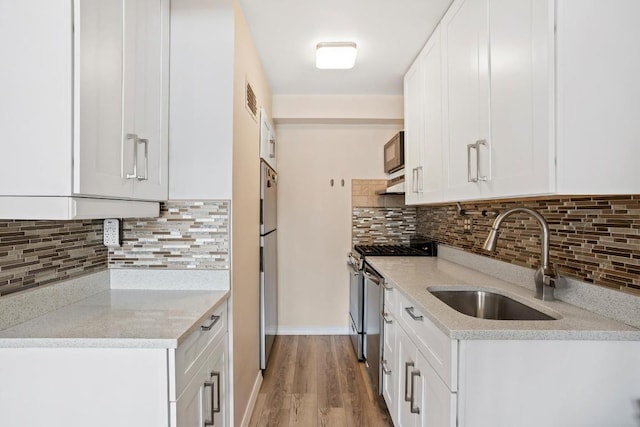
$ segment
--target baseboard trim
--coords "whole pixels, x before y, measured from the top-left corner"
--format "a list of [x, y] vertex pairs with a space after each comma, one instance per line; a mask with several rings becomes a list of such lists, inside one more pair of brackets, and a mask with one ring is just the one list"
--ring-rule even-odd
[[278, 326], [277, 335], [349, 335], [349, 328], [347, 327], [314, 328], [306, 327], [282, 327]]
[[259, 369], [251, 394], [251, 395], [242, 420], [241, 427], [248, 427], [254, 410], [261, 386], [263, 379], [262, 373]]

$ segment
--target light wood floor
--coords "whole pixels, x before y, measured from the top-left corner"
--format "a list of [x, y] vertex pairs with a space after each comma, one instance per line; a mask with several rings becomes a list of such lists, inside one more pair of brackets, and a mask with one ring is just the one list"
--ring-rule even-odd
[[391, 425], [388, 413], [372, 394], [364, 364], [358, 362], [348, 336], [278, 336], [275, 342], [264, 379], [249, 426], [352, 426], [356, 427], [383, 426], [387, 427]]

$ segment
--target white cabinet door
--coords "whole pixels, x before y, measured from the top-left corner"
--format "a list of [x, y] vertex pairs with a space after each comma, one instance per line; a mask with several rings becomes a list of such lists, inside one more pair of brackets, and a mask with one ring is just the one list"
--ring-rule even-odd
[[451, 392], [426, 359], [418, 351], [416, 368], [414, 371], [414, 380], [415, 398], [420, 420], [419, 425], [423, 426], [456, 427], [457, 410], [456, 393]]
[[135, 134], [138, 139], [137, 154], [131, 163], [127, 163], [128, 159], [125, 155], [124, 170], [131, 174], [133, 165], [138, 178], [134, 179], [133, 198], [147, 200], [166, 200], [168, 192], [168, 120], [169, 46], [169, 0], [127, 0], [125, 4], [124, 87], [124, 131], [123, 140], [125, 145], [123, 152], [135, 153], [135, 143], [133, 139], [127, 138], [127, 134]]
[[420, 56], [414, 63], [405, 76], [404, 81], [405, 151], [405, 203], [409, 205], [422, 202], [422, 190], [418, 181], [418, 176], [421, 170], [424, 166], [423, 155], [424, 157], [424, 108], [423, 101], [424, 93], [423, 62]]
[[[395, 368], [398, 374], [398, 382], [397, 395], [396, 399], [398, 407], [397, 425], [402, 427], [415, 426], [419, 425], [419, 418], [418, 414], [412, 411], [411, 384], [412, 378], [411, 373], [415, 370], [417, 361], [417, 351], [415, 346], [406, 333], [400, 326], [396, 330], [397, 354], [396, 353], [397, 361]], [[415, 391], [415, 375], [414, 378], [414, 393]], [[415, 397], [413, 400], [415, 404]]]
[[167, 0], [128, 0], [124, 2], [105, 2], [97, 0], [75, 0], [74, 41], [76, 54], [75, 63], [75, 107], [76, 120], [74, 134], [74, 190], [76, 194], [147, 200], [163, 200], [167, 198], [167, 162], [168, 25], [169, 4]]
[[227, 365], [227, 355], [226, 344], [227, 340], [226, 336], [218, 346], [214, 349], [209, 362], [209, 371], [212, 397], [211, 402], [213, 421], [213, 426], [224, 426], [228, 425], [226, 408], [227, 404], [227, 394], [228, 387], [227, 380], [228, 376], [226, 367]]
[[398, 423], [398, 415], [397, 411], [398, 407], [397, 396], [398, 383], [397, 385], [398, 375], [397, 364], [396, 360], [397, 356], [397, 348], [396, 331], [398, 327], [396, 320], [389, 312], [385, 302], [385, 308], [383, 316], [383, 346], [382, 373], [383, 377], [382, 382], [382, 394], [387, 405], [389, 412], [394, 423]]
[[101, 0], [76, 0], [74, 6], [75, 10], [74, 25], [75, 69], [74, 98], [75, 110], [74, 153], [74, 192], [78, 194], [119, 197], [131, 197], [133, 189], [133, 181], [122, 178], [124, 164], [133, 165], [132, 150], [125, 150], [123, 144], [123, 80], [124, 2], [105, 2]]
[[489, 16], [490, 36], [491, 92], [491, 178], [480, 185], [487, 185], [490, 196], [495, 197], [542, 194], [555, 191], [554, 143], [552, 114], [553, 38], [552, 2], [533, 0], [491, 0]]
[[424, 129], [423, 154], [422, 161], [423, 167], [418, 178], [421, 191], [422, 202], [437, 202], [442, 200], [443, 194], [443, 173], [446, 163], [443, 164], [442, 148], [443, 144], [442, 133], [443, 120], [442, 89], [441, 32], [439, 25], [434, 31], [426, 45], [421, 57], [424, 83], [423, 120]]
[[479, 198], [483, 196], [483, 187], [477, 183], [491, 179], [491, 135], [490, 120], [489, 57], [488, 0], [459, 0], [454, 2], [441, 22], [443, 58], [443, 79], [446, 92], [444, 96], [444, 154], [448, 164], [444, 187], [444, 195], [446, 200]]
[[198, 371], [172, 406], [172, 412], [171, 421], [172, 427], [200, 427], [205, 425], [224, 426], [228, 425], [227, 419], [228, 415], [227, 406], [228, 375], [227, 364], [228, 353], [227, 346], [227, 334], [214, 346], [208, 355], [202, 355], [208, 359]]

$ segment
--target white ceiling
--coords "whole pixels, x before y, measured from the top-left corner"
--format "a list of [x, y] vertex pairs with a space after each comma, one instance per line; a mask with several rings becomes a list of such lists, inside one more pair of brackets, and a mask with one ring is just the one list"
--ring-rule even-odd
[[[239, 0], [243, 10], [273, 94], [358, 94], [401, 95], [403, 76], [452, 0]], [[315, 68], [315, 45], [322, 41], [355, 41], [358, 46], [358, 56], [355, 67], [350, 70], [319, 70]]]

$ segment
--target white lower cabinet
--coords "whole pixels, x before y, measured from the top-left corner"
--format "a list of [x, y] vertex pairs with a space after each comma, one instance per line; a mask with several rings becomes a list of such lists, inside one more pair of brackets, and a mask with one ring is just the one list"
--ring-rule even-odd
[[397, 382], [398, 378], [397, 361], [397, 320], [386, 310], [383, 314], [383, 348], [382, 371], [383, 379], [382, 394], [393, 421], [397, 423]]
[[[394, 323], [385, 323], [383, 361], [392, 373], [383, 376], [383, 395], [389, 409], [394, 425], [405, 427], [531, 427], [540, 426], [585, 427], [613, 426], [637, 427], [640, 396], [640, 371], [636, 368], [640, 356], [640, 341], [552, 340], [485, 339], [469, 340], [452, 340], [435, 325], [423, 310], [394, 288], [393, 292], [385, 293], [384, 315]], [[391, 305], [387, 304], [386, 297], [393, 294]]]
[[175, 349], [161, 348], [89, 348], [67, 347], [37, 348], [0, 348], [0, 426], [33, 426], [37, 425], [73, 427], [186, 427], [227, 426], [229, 413], [228, 342], [226, 304], [213, 310], [210, 316]]
[[398, 326], [396, 333], [398, 346], [396, 370], [399, 377], [397, 392], [398, 417], [393, 422], [399, 426], [456, 426], [456, 393], [451, 392], [413, 342], [402, 328]]
[[171, 427], [220, 426], [224, 426], [228, 424], [226, 419], [227, 413], [226, 409], [227, 372], [225, 368], [227, 361], [226, 335], [225, 339], [218, 343], [212, 351], [207, 361], [198, 371], [176, 402], [172, 404], [172, 414]]

